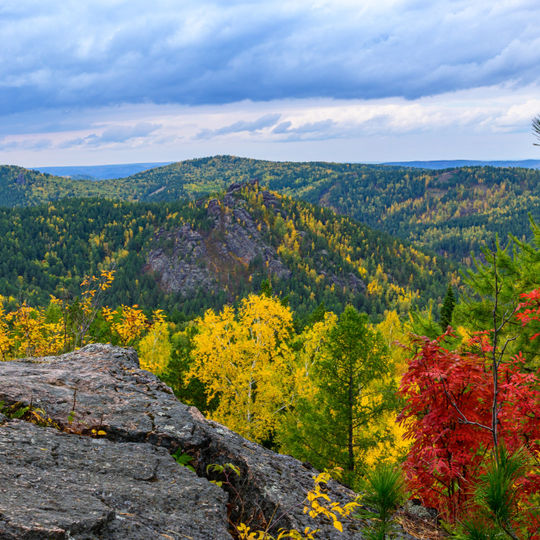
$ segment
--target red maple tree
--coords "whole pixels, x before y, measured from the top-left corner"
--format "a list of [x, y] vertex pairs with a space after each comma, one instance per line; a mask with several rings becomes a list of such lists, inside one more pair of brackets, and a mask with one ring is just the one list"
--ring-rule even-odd
[[[484, 467], [485, 458], [500, 440], [511, 453], [522, 447], [538, 462], [540, 456], [540, 408], [539, 375], [524, 371], [524, 358], [520, 353], [510, 360], [498, 363], [489, 361], [489, 354], [494, 352], [492, 335], [486, 332], [475, 335], [467, 350], [456, 352], [443, 347], [445, 340], [453, 334], [449, 332], [434, 340], [423, 337], [417, 338], [418, 351], [410, 361], [409, 368], [402, 380], [400, 391], [407, 403], [399, 418], [406, 428], [406, 436], [414, 442], [404, 466], [411, 488], [424, 504], [438, 509], [443, 518], [452, 522], [461, 517]], [[524, 501], [529, 494], [540, 491], [540, 475], [537, 467], [519, 481], [518, 494]], [[493, 369], [496, 365], [498, 382], [494, 383]], [[493, 411], [497, 416], [493, 423]]]

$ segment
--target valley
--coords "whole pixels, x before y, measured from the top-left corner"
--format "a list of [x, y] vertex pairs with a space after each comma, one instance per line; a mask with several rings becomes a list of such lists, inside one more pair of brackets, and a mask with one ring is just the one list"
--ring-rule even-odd
[[[538, 170], [481, 167], [435, 170], [350, 164], [265, 162], [221, 156], [167, 165], [115, 180], [74, 180], [14, 167], [0, 167], [0, 183], [4, 188], [0, 216], [0, 358], [8, 367], [17, 358], [85, 352], [104, 343], [137, 349], [133, 365], [156, 374], [181, 401], [250, 440], [257, 452], [277, 451], [297, 458], [302, 467], [333, 470], [336, 479], [357, 492], [391, 470], [395, 498], [390, 506], [392, 515], [404, 500], [404, 476], [423, 502], [445, 520], [455, 520], [467, 512], [468, 483], [477, 481], [471, 470], [482, 465], [478, 445], [491, 445], [492, 372], [500, 376], [504, 400], [498, 433], [515, 450], [521, 444], [528, 456], [537, 456], [540, 425], [537, 411], [540, 350], [538, 306], [540, 265], [539, 195]], [[198, 451], [186, 443], [173, 455], [180, 465], [193, 463], [207, 479], [213, 478]], [[530, 504], [527, 494], [538, 487], [535, 465], [526, 465], [516, 492], [522, 505]], [[243, 514], [234, 514], [228, 528], [234, 537], [243, 538]], [[11, 398], [0, 409], [9, 425], [20, 412]], [[29, 404], [21, 409], [25, 421], [43, 418]], [[109, 423], [93, 430], [105, 437], [115, 424]], [[519, 522], [523, 531], [534, 528], [534, 522]], [[440, 532], [436, 522], [429, 526], [438, 539]], [[456, 420], [454, 409], [468, 422]], [[336, 516], [333, 527], [344, 527]], [[355, 518], [344, 523], [355, 529]]]

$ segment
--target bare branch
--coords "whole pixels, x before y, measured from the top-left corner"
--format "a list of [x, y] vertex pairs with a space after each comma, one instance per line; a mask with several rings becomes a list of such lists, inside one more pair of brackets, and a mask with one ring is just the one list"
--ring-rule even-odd
[[491, 431], [494, 445], [495, 455], [496, 457], [498, 454], [498, 434], [497, 430], [498, 422], [498, 414], [499, 410], [498, 405], [498, 395], [499, 391], [498, 384], [498, 374], [497, 347], [499, 332], [501, 331], [504, 324], [504, 315], [500, 326], [497, 325], [497, 311], [499, 295], [498, 280], [497, 255], [496, 249], [494, 246], [493, 253], [493, 263], [495, 284], [494, 289], [495, 293], [494, 297], [493, 316], [493, 330], [492, 367], [493, 389], [493, 395], [491, 421]]
[[514, 337], [507, 338], [499, 354], [499, 358], [497, 364], [497, 368], [498, 368], [502, 360], [505, 353], [506, 348], [510, 342], [516, 340], [516, 336], [512, 336]]
[[510, 321], [518, 309], [518, 304], [509, 311], [506, 311], [502, 318], [501, 322], [497, 328], [496, 329], [497, 332], [500, 332], [505, 325]]
[[[540, 142], [540, 116], [540, 115], [534, 118], [532, 122], [532, 129], [533, 133], [537, 138]], [[539, 143], [532, 143], [535, 145], [540, 147], [540, 143], [539, 141]]]
[[467, 418], [457, 405], [454, 398], [451, 395], [447, 389], [444, 380], [441, 380], [442, 385], [444, 392], [453, 408], [456, 410], [460, 417], [459, 422], [463, 424], [472, 425], [485, 429], [492, 432], [492, 428], [477, 422], [471, 421]]

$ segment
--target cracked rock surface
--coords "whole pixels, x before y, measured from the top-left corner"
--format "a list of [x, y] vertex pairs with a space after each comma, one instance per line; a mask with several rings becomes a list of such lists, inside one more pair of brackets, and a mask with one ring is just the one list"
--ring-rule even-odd
[[[227, 495], [232, 521], [264, 526], [273, 515], [273, 535], [280, 527], [302, 530], [307, 527], [322, 529], [319, 538], [362, 538], [354, 522], [344, 522], [344, 532], [340, 535], [330, 523], [316, 522], [303, 513], [303, 501], [316, 473], [291, 457], [276, 454], [232, 432], [220, 424], [208, 420], [195, 408], [180, 403], [169, 388], [150, 373], [139, 369], [136, 351], [106, 345], [89, 345], [80, 350], [66, 355], [0, 363], [0, 400], [8, 404], [20, 402], [42, 408], [60, 429], [43, 428], [24, 422], [0, 418], [0, 538], [175, 538], [213, 539], [230, 538], [227, 528]], [[229, 462], [239, 467], [242, 475], [234, 482], [242, 500], [236, 499], [204, 478], [208, 464]], [[333, 501], [349, 502], [355, 494], [333, 481], [327, 491]], [[178, 465], [169, 454], [178, 450], [191, 455], [198, 477], [186, 468]], [[89, 437], [93, 430], [105, 431], [106, 438], [96, 439]]]
[[198, 477], [187, 468], [178, 466], [166, 450], [146, 444], [122, 443], [63, 433], [53, 428], [42, 428], [23, 421], [9, 421], [0, 427], [0, 539], [59, 539], [68, 538], [87, 539], [100, 538], [121, 539], [186, 538], [185, 534], [194, 539], [229, 538], [225, 508], [226, 494], [214, 485]]

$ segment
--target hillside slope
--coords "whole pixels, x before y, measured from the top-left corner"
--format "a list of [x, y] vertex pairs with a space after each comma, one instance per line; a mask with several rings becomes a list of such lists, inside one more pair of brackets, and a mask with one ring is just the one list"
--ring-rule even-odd
[[514, 168], [468, 167], [439, 171], [378, 165], [276, 162], [221, 156], [173, 164], [109, 183], [111, 190], [124, 188], [124, 183], [128, 181], [140, 198], [146, 200], [169, 200], [177, 198], [196, 197], [221, 190], [231, 182], [240, 182], [255, 178], [270, 189], [326, 207], [427, 249], [461, 262], [470, 262], [470, 252], [477, 252], [498, 234], [503, 240], [511, 233], [521, 238], [529, 237], [528, 214], [540, 220], [540, 170]]
[[528, 213], [536, 220], [540, 220], [540, 170], [514, 168], [466, 167], [438, 171], [412, 168], [354, 164], [274, 162], [222, 156], [180, 162], [142, 172], [126, 178], [97, 182], [79, 181], [46, 175], [13, 167], [0, 167], [0, 206], [32, 205], [71, 196], [83, 197], [94, 196], [133, 201], [172, 201], [182, 199], [196, 199], [224, 191], [229, 184], [257, 179], [261, 184], [281, 193], [327, 207], [376, 228], [460, 262], [470, 262], [470, 251], [477, 252], [497, 234], [504, 240], [509, 232], [523, 239], [529, 234]]
[[288, 299], [295, 310], [303, 316], [323, 302], [327, 308], [340, 311], [347, 302], [376, 316], [391, 307], [405, 313], [411, 306], [424, 306], [429, 298], [442, 299], [449, 277], [450, 267], [445, 263], [389, 236], [372, 230], [344, 216], [261, 189], [256, 182], [246, 185], [233, 185], [223, 196], [187, 203], [126, 203], [95, 199], [71, 199], [28, 209], [0, 209], [0, 234], [4, 239], [0, 246], [0, 293], [38, 303], [45, 302], [50, 294], [62, 295], [61, 288], [77, 295], [78, 285], [84, 275], [117, 264], [116, 279], [107, 301], [111, 304], [138, 304], [148, 308], [159, 307], [186, 317], [237, 300], [252, 291], [259, 291], [264, 280], [269, 280], [275, 292]]
[[105, 192], [91, 181], [76, 181], [16, 166], [0, 165], [0, 206], [8, 207], [27, 206], [32, 206], [55, 200], [77, 196], [103, 196]]

